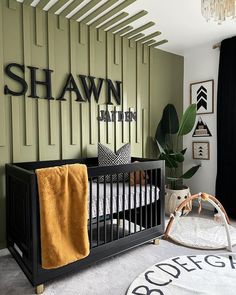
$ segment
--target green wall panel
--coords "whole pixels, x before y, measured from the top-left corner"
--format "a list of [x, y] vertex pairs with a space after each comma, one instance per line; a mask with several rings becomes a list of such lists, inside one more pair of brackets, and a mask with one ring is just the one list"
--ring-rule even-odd
[[[76, 39], [77, 43], [77, 64], [76, 62], [77, 67], [76, 69], [77, 73], [87, 76], [89, 75], [89, 27], [81, 23], [77, 23], [78, 28], [78, 34]], [[79, 129], [78, 131], [80, 135], [81, 139], [81, 156], [86, 157], [87, 157], [87, 148], [90, 144], [90, 135], [88, 131], [89, 113], [90, 108], [89, 103], [81, 103], [79, 104], [80, 110], [80, 119], [81, 121], [79, 125]], [[78, 83], [79, 87], [82, 91], [81, 92], [84, 97], [84, 94], [81, 81], [79, 79]]]
[[[178, 112], [182, 112], [183, 78], [183, 58], [163, 51], [148, 47], [136, 42], [90, 26], [67, 19], [15, 1], [2, 0], [0, 4], [0, 70], [0, 247], [5, 245], [5, 182], [4, 163], [56, 159], [66, 159], [97, 155], [97, 141], [101, 142], [115, 151], [127, 142], [131, 142], [133, 156], [155, 156], [151, 138], [155, 133], [156, 126], [166, 103], [171, 102], [176, 103]], [[43, 85], [37, 85], [37, 93], [41, 98], [37, 99], [29, 98], [30, 86], [25, 96], [12, 97], [3, 93], [5, 83], [12, 89], [19, 90], [19, 86], [4, 74], [4, 66], [11, 62], [53, 70], [52, 77], [52, 96], [57, 98], [61, 92], [68, 74], [72, 73], [83, 97], [84, 93], [78, 75], [92, 76], [101, 78], [122, 81], [123, 100], [121, 105], [117, 105], [116, 101], [112, 99], [113, 105], [107, 106], [107, 90], [104, 82], [98, 104], [92, 96], [91, 102], [81, 103], [75, 101], [75, 93], [66, 93], [66, 101], [53, 100], [49, 101], [43, 98], [46, 94]], [[101, 110], [116, 111], [137, 111], [137, 122], [98, 122], [97, 118]], [[29, 83], [30, 77], [30, 71], [26, 66], [25, 73], [15, 71]], [[37, 73], [37, 80], [45, 80], [44, 74], [40, 69]]]
[[[0, 146], [3, 147], [6, 145], [6, 121], [5, 106], [5, 102], [6, 98], [2, 95], [0, 95], [0, 127], [1, 125], [0, 132]], [[3, 46], [0, 46], [0, 88], [3, 89], [4, 85], [3, 81], [4, 79], [4, 72], [3, 68], [4, 64], [4, 59]], [[0, 44], [3, 44], [4, 40], [3, 39], [3, 7], [4, 6], [0, 5]]]
[[[144, 115], [142, 116], [143, 109], [144, 109], [148, 110], [149, 106], [149, 101], [150, 97], [149, 95], [150, 91], [149, 76], [149, 48], [144, 48], [144, 47], [141, 43], [137, 43], [137, 77], [136, 75], [137, 83], [137, 93], [136, 97], [137, 111], [137, 118], [138, 116], [136, 131], [136, 141], [138, 144], [139, 150], [141, 146], [142, 147], [139, 151], [139, 154], [143, 149], [143, 154], [147, 154], [148, 150], [148, 148], [143, 148], [146, 146], [147, 136], [143, 136], [142, 131], [142, 126], [148, 126], [148, 120], [149, 120], [148, 116]], [[143, 59], [143, 57], [144, 51], [145, 51], [147, 62], [145, 63]], [[147, 131], [149, 135], [149, 131], [148, 128], [146, 131]], [[143, 123], [142, 120], [147, 120]], [[140, 144], [142, 141], [142, 145]]]
[[[181, 114], [183, 111], [183, 81], [184, 71], [183, 69], [184, 61], [183, 57], [160, 50], [151, 48], [150, 51], [150, 121], [150, 136], [154, 137], [158, 122], [161, 118], [164, 107], [169, 103], [173, 103], [176, 107], [178, 113]], [[152, 140], [150, 140], [150, 154], [156, 157], [156, 149], [154, 144]]]
[[[107, 53], [107, 77], [113, 81], [121, 81], [122, 79], [122, 62], [121, 64], [122, 56], [121, 52], [122, 50], [122, 40], [120, 36], [111, 34], [112, 33], [107, 33], [107, 49], [106, 47]], [[115, 124], [110, 123], [112, 122], [108, 122], [106, 123], [107, 127], [107, 140], [106, 142], [111, 149], [115, 149], [115, 150], [119, 149], [122, 145], [122, 141], [121, 134], [117, 133], [118, 132], [119, 132], [116, 128]], [[115, 107], [117, 105], [114, 99], [112, 101], [114, 105], [114, 106], [107, 110], [112, 111], [116, 111]]]
[[[55, 28], [56, 24], [55, 23], [56, 18], [55, 16], [51, 14], [47, 14], [47, 28], [48, 32], [47, 37], [48, 62], [48, 68], [51, 69], [55, 69]], [[58, 111], [59, 111], [58, 104], [55, 100], [51, 100], [50, 102], [49, 100], [49, 131], [50, 135], [49, 144], [52, 145], [56, 145], [56, 143], [59, 147], [59, 138], [57, 130], [57, 124], [59, 124], [58, 120], [59, 116]], [[52, 77], [52, 84], [54, 85], [56, 84], [55, 73]], [[52, 91], [52, 97], [55, 97], [55, 89], [53, 86]]]

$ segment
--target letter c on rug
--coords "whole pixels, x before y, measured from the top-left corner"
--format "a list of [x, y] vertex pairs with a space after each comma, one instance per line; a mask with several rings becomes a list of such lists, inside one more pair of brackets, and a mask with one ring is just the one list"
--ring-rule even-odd
[[[157, 292], [161, 295], [164, 295], [164, 293], [160, 290], [157, 289], [149, 290], [147, 286], [139, 286], [135, 288], [132, 293], [135, 295], [149, 295], [153, 293], [153, 292]], [[146, 291], [146, 293], [144, 293], [142, 292], [144, 291]], [[141, 292], [143, 293], [140, 293], [139, 294], [139, 290]], [[145, 290], [140, 290], [144, 288]]]
[[146, 281], [147, 281], [151, 284], [159, 286], [165, 286], [171, 283], [172, 281], [173, 280], [169, 280], [168, 282], [162, 284], [160, 283], [153, 282], [148, 276], [150, 273], [154, 273], [154, 271], [149, 271], [145, 273], [145, 277]]

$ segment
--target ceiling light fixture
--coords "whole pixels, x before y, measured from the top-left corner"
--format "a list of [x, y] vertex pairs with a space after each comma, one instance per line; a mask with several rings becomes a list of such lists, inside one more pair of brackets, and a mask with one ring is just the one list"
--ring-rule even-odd
[[212, 19], [220, 24], [228, 18], [235, 19], [236, 19], [236, 0], [201, 0], [201, 8], [203, 17], [208, 21]]

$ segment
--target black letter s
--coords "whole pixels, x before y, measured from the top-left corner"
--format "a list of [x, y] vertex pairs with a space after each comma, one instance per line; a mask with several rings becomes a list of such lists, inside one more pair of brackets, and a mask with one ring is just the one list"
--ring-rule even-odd
[[7, 85], [4, 86], [4, 94], [9, 94], [15, 96], [19, 96], [23, 95], [27, 92], [28, 86], [25, 80], [12, 72], [11, 69], [13, 67], [15, 67], [19, 69], [24, 73], [25, 71], [24, 65], [22, 65], [15, 63], [10, 63], [12, 64], [8, 64], [5, 68], [5, 72], [8, 76], [9, 77], [17, 82], [21, 85], [21, 91], [17, 92], [14, 91], [9, 89]]

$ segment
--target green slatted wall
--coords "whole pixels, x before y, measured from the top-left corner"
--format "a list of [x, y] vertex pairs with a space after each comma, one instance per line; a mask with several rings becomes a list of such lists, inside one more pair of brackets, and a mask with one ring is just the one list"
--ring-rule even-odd
[[[11, 162], [33, 161], [55, 159], [65, 159], [92, 156], [96, 155], [98, 140], [112, 149], [116, 149], [125, 143], [132, 142], [132, 156], [154, 156], [150, 136], [154, 135], [157, 122], [166, 103], [174, 101], [180, 113], [182, 109], [183, 58], [157, 49], [147, 47], [112, 34], [75, 22], [14, 1], [2, 0], [0, 4], [0, 245], [5, 246], [5, 187], [4, 164]], [[44, 68], [53, 69], [53, 97], [58, 96], [59, 90], [65, 81], [66, 74], [70, 72], [74, 75], [81, 74], [123, 81], [123, 105], [106, 106], [106, 95], [103, 89], [98, 106], [92, 98], [92, 104], [75, 102], [74, 94], [66, 101], [48, 101], [44, 99], [38, 100], [26, 97], [11, 97], [3, 94], [3, 88], [6, 82], [12, 89], [16, 85], [4, 75], [4, 66], [12, 62]], [[136, 110], [138, 118], [137, 122], [97, 123], [98, 111], [107, 109], [112, 110]], [[40, 85], [37, 89], [39, 95], [44, 95], [44, 90]], [[29, 82], [29, 71], [25, 71], [25, 78]], [[38, 73], [37, 79], [44, 79], [42, 73]]]

